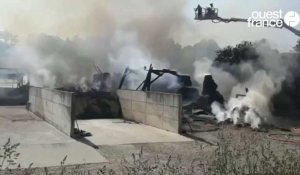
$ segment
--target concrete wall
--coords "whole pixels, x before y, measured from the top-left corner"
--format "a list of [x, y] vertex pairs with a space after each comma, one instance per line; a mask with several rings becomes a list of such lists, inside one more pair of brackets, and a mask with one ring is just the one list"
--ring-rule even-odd
[[169, 131], [177, 133], [181, 132], [180, 131], [181, 122], [182, 102], [181, 95], [177, 94], [164, 93], [154, 92], [149, 92], [126, 90], [118, 90], [117, 93], [120, 101], [123, 117], [126, 119], [131, 120], [148, 125], [152, 126]]
[[59, 130], [68, 135], [71, 136], [73, 135], [74, 127], [74, 119], [72, 109], [73, 97], [73, 93], [70, 92], [60, 91], [52, 89], [33, 87], [29, 87], [29, 110], [35, 114], [48, 122]]

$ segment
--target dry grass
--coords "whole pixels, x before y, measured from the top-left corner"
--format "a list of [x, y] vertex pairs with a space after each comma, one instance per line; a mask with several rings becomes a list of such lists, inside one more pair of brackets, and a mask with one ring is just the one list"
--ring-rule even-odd
[[273, 147], [269, 141], [262, 141], [254, 134], [246, 135], [240, 135], [238, 140], [236, 139], [232, 139], [232, 136], [220, 132], [219, 137], [219, 141], [213, 152], [209, 157], [203, 158], [195, 157], [192, 162], [183, 162], [179, 156], [173, 155], [169, 156], [166, 160], [158, 157], [149, 159], [145, 156], [144, 157], [143, 149], [137, 154], [132, 154], [131, 159], [127, 160], [123, 158], [119, 161], [119, 166], [112, 168], [108, 166], [99, 167], [97, 170], [91, 170], [85, 169], [85, 165], [76, 166], [72, 168], [65, 166], [66, 157], [62, 160], [60, 168], [56, 171], [51, 172], [46, 168], [45, 168], [37, 173], [34, 168], [30, 167], [26, 169], [21, 169], [10, 171], [10, 166], [15, 165], [18, 155], [16, 151], [18, 144], [11, 144], [9, 140], [1, 149], [2, 174], [18, 174], [22, 175], [41, 174], [50, 175], [54, 174], [65, 175], [88, 175], [92, 174], [103, 175], [111, 175], [122, 174], [135, 175], [158, 174], [162, 175], [171, 174], [185, 175], [190, 174], [221, 175], [249, 175], [253, 174], [258, 175], [272, 174], [291, 175], [295, 175], [300, 174], [300, 154], [296, 147], [293, 148], [287, 147], [278, 151]]

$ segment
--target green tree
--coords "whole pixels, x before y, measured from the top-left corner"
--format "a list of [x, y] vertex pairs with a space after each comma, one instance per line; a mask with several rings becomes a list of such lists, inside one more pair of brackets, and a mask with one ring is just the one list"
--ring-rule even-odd
[[226, 47], [217, 51], [217, 55], [215, 61], [216, 64], [220, 64], [225, 63], [232, 65], [233, 64], [238, 64], [245, 61], [257, 60], [258, 56], [258, 54], [256, 53], [254, 45], [251, 42], [245, 41], [244, 42], [237, 44], [235, 47], [229, 46]]

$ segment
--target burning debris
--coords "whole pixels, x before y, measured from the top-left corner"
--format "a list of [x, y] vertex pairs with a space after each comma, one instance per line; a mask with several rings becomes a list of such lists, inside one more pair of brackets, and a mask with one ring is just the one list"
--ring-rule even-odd
[[226, 121], [233, 123], [234, 125], [241, 126], [243, 127], [248, 125], [252, 127], [250, 128], [257, 129], [263, 124], [264, 120], [265, 119], [261, 116], [260, 115], [255, 108], [252, 108], [247, 105], [235, 106], [234, 108], [227, 111], [223, 108], [216, 102], [215, 101], [212, 105], [213, 112], [218, 122], [228, 122]]
[[[181, 94], [184, 102], [185, 103], [195, 102], [199, 97], [199, 93], [197, 88], [192, 86], [192, 84], [191, 77], [187, 75], [183, 75], [178, 73], [177, 71], [166, 69], [154, 69], [151, 63], [148, 69], [148, 71], [146, 67], [143, 69], [148, 72], [147, 73], [145, 79], [137, 86], [135, 90], [150, 91], [157, 91], [162, 92], [177, 93]], [[137, 75], [137, 71], [135, 71], [129, 68], [126, 68], [120, 82], [119, 88], [121, 89], [124, 83], [126, 78], [129, 74], [129, 72], [135, 72]], [[167, 77], [171, 79], [168, 80], [164, 79], [164, 75], [169, 75], [173, 76], [173, 78]], [[153, 74], [156, 77], [152, 79]], [[161, 79], [164, 81], [159, 81], [159, 79]], [[172, 86], [169, 85], [172, 84]], [[170, 82], [173, 81], [175, 82]]]
[[[182, 95], [183, 101], [183, 120], [187, 123], [192, 123], [195, 121], [205, 121], [217, 123], [228, 122], [238, 126], [249, 126], [254, 129], [258, 129], [265, 125], [270, 125], [272, 118], [272, 107], [271, 98], [278, 90], [269, 75], [264, 71], [257, 71], [253, 77], [243, 84], [236, 86], [232, 89], [232, 93], [229, 99], [225, 100], [223, 96], [218, 90], [218, 85], [212, 75], [205, 75], [203, 79], [201, 96], [198, 87], [193, 87], [192, 82], [190, 77], [186, 75], [181, 75], [175, 71], [167, 69], [155, 69], [151, 64], [149, 69], [144, 68], [147, 72], [146, 77], [136, 89], [136, 90], [149, 91], [154, 91], [178, 93]], [[163, 78], [163, 74], [170, 74], [176, 77], [176, 85], [173, 89], [169, 89], [158, 79]], [[127, 68], [126, 69], [120, 82], [120, 86], [121, 88], [127, 76], [131, 73], [136, 73], [138, 72]], [[152, 79], [152, 74], [157, 76]]]
[[97, 91], [107, 92], [111, 92], [112, 90], [112, 83], [111, 74], [107, 72], [102, 72], [100, 68], [97, 66], [95, 66], [97, 71], [98, 72], [93, 75], [92, 88], [93, 89]]
[[63, 87], [61, 88], [56, 88], [59, 90], [74, 92], [75, 103], [74, 103], [75, 115], [77, 119], [81, 119], [104, 118], [116, 118], [120, 117], [120, 106], [115, 91], [112, 87], [113, 86], [111, 76], [111, 74], [107, 72], [103, 72], [98, 66], [95, 66], [96, 73], [92, 74], [92, 80], [89, 82], [80, 82], [72, 86]]
[[[190, 76], [186, 75], [180, 75], [177, 71], [166, 69], [157, 69], [153, 68], [152, 63], [147, 70], [146, 68], [143, 70], [147, 71], [146, 77], [136, 89], [136, 90], [149, 91], [155, 91], [173, 93], [177, 93], [182, 95], [183, 105], [183, 110], [184, 122], [191, 122], [189, 121], [197, 118], [199, 119], [200, 115], [204, 114], [208, 115], [212, 115], [211, 103], [218, 102], [222, 104], [224, 103], [224, 98], [217, 90], [218, 85], [216, 84], [211, 75], [206, 75], [204, 79], [202, 95], [200, 95], [198, 88], [192, 86], [192, 82]], [[172, 89], [168, 88], [164, 82], [159, 82], [159, 78], [163, 78], [164, 74], [169, 74], [177, 78], [173, 81], [176, 81], [176, 86], [172, 86]], [[136, 71], [129, 69], [131, 68], [126, 68], [120, 82], [119, 88], [122, 88], [126, 78], [129, 74]], [[156, 77], [152, 79], [152, 74], [156, 75]], [[213, 116], [204, 118], [208, 120]]]

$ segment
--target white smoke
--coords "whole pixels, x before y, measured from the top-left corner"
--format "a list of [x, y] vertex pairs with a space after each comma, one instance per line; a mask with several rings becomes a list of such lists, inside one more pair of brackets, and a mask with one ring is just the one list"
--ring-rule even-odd
[[168, 63], [160, 60], [152, 56], [149, 51], [141, 48], [138, 39], [137, 33], [133, 31], [130, 32], [118, 31], [112, 40], [112, 44], [114, 52], [109, 54], [109, 58], [110, 66], [109, 72], [114, 72], [120, 70], [124, 70], [127, 66], [136, 72], [132, 76], [128, 76], [128, 81], [130, 82], [127, 88], [131, 89], [135, 89], [144, 79], [146, 75], [146, 71], [144, 69], [145, 65], [148, 70], [149, 65], [151, 64], [155, 65], [155, 68], [160, 68], [169, 67]]
[[[185, 2], [181, 0], [172, 3], [157, 1], [144, 1], [132, 0], [125, 2], [115, 1], [115, 0], [107, 2], [94, 0], [88, 2], [74, 1], [72, 8], [65, 8], [71, 11], [68, 15], [60, 8], [64, 7], [67, 1], [56, 0], [52, 2], [33, 2], [33, 9], [29, 10], [35, 15], [30, 16], [27, 12], [23, 15], [28, 16], [27, 20], [22, 20], [24, 24], [24, 31], [14, 27], [13, 23], [6, 21], [10, 31], [14, 31], [21, 36], [22, 41], [11, 44], [2, 42], [8, 46], [1, 47], [2, 41], [0, 44], [0, 63], [1, 67], [14, 67], [29, 71], [31, 84], [37, 86], [44, 86], [53, 88], [58, 87], [79, 85], [83, 89], [90, 88], [92, 75], [95, 71], [94, 68], [97, 64], [103, 72], [109, 72], [114, 75], [120, 75], [128, 65], [139, 73], [134, 76], [130, 76], [128, 80], [131, 82], [128, 88], [135, 88], [144, 79], [145, 75], [144, 66], [148, 66], [152, 63], [155, 68], [170, 68], [168, 58], [164, 58], [161, 53], [166, 51], [161, 49], [165, 48], [165, 43], [170, 39], [180, 25], [184, 15], [184, 6]], [[52, 6], [54, 11], [58, 14], [62, 13], [60, 17], [52, 16], [46, 20], [40, 18], [40, 13], [50, 8], [47, 6]], [[13, 8], [11, 13], [8, 14], [8, 18], [16, 19], [14, 12], [19, 11]], [[137, 11], [128, 10], [134, 5]], [[32, 34], [26, 40], [24, 35]], [[71, 9], [78, 9], [75, 14]], [[60, 36], [67, 36], [72, 38], [63, 38]], [[39, 25], [35, 26], [36, 21], [39, 21]], [[77, 34], [81, 37], [71, 37]], [[47, 34], [38, 34], [42, 32]], [[47, 21], [47, 25], [43, 22]]]
[[[202, 75], [207, 74], [211, 74], [218, 85], [218, 89], [226, 99], [225, 106], [221, 105], [216, 102], [211, 104], [212, 112], [220, 123], [221, 122], [228, 120], [232, 121], [235, 125], [244, 125], [248, 124], [253, 128], [258, 128], [262, 125], [272, 123], [272, 115], [273, 107], [271, 101], [272, 97], [281, 90], [281, 84], [287, 77], [290, 66], [293, 65], [294, 60], [283, 60], [279, 52], [270, 48], [269, 45], [264, 42], [256, 45], [255, 44], [256, 50], [259, 55], [258, 63], [254, 64], [251, 62], [245, 62], [238, 65], [233, 65], [232, 67], [240, 70], [229, 73], [221, 68], [212, 66], [213, 61], [206, 58], [200, 59], [194, 63], [195, 69], [195, 79], [200, 82], [203, 82]], [[242, 77], [242, 81], [238, 81], [234, 76], [238, 77]], [[261, 65], [264, 69], [257, 68]], [[235, 72], [241, 73], [242, 75], [235, 74]]]
[[[223, 69], [217, 68], [212, 66], [213, 62], [213, 58], [211, 58], [203, 57], [203, 58], [196, 60], [193, 65], [194, 65], [195, 70], [194, 75], [194, 79], [201, 85], [204, 80], [205, 75], [212, 75], [217, 84], [219, 84], [218, 89], [223, 96], [227, 99], [230, 97], [231, 91], [233, 87], [237, 84], [237, 80], [230, 74], [229, 73], [222, 70]], [[200, 85], [200, 89], [199, 89], [201, 92], [201, 87]]]
[[[226, 107], [228, 118], [231, 118], [234, 124], [250, 124], [252, 128], [258, 128], [261, 124], [270, 122], [271, 116], [271, 112], [272, 108], [270, 105], [272, 95], [277, 91], [275, 86], [272, 80], [265, 71], [259, 71], [255, 73], [252, 79], [242, 85], [240, 84], [234, 87], [232, 93], [231, 97], [227, 103]], [[247, 88], [250, 90], [248, 92], [242, 91], [244, 96], [240, 97], [236, 97], [236, 91], [241, 90]]]

